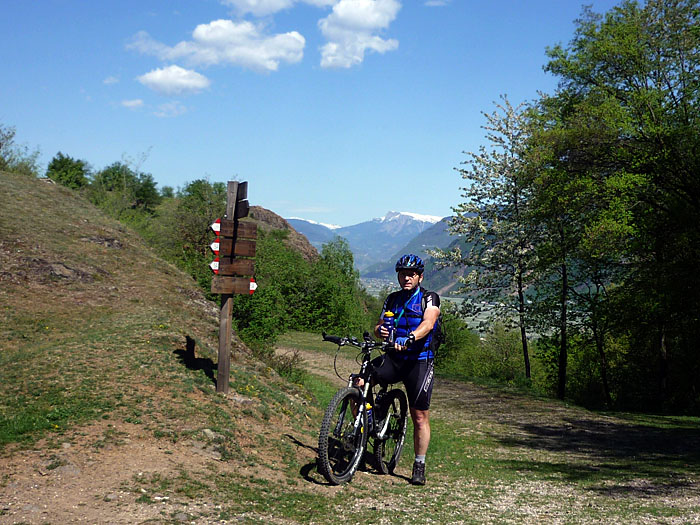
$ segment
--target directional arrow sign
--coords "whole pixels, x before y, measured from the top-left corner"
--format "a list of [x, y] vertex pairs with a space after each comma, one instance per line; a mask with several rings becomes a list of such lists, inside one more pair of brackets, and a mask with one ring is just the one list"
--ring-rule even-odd
[[218, 274], [219, 272], [219, 259], [217, 256], [209, 265], [212, 270], [213, 270], [214, 274]]
[[214, 242], [213, 241], [210, 245], [211, 250], [215, 253], [213, 254], [219, 255], [220, 245], [220, 239], [217, 237]]
[[221, 229], [221, 220], [219, 217], [215, 222], [210, 225], [210, 227], [213, 231], [217, 233], [217, 235], [218, 235]]

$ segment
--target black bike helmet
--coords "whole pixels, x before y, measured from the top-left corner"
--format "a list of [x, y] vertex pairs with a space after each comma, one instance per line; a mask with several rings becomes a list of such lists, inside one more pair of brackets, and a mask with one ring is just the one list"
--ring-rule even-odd
[[419, 273], [423, 273], [424, 269], [424, 264], [421, 258], [413, 254], [406, 254], [401, 257], [396, 263], [395, 268], [396, 273], [401, 270], [414, 270]]

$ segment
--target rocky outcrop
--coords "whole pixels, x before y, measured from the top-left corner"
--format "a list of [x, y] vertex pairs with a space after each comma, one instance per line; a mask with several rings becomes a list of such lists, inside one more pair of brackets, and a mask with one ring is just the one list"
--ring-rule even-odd
[[319, 253], [311, 244], [306, 237], [295, 230], [285, 219], [271, 211], [259, 206], [251, 206], [248, 217], [257, 223], [260, 228], [266, 231], [273, 230], [285, 230], [289, 232], [284, 244], [299, 252], [306, 260], [311, 261], [315, 260], [319, 258]]

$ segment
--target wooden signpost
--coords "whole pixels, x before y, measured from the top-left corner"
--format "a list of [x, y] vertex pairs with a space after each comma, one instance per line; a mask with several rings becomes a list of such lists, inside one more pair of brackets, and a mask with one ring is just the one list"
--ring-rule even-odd
[[218, 235], [217, 239], [209, 246], [217, 256], [210, 266], [215, 274], [212, 281], [211, 292], [221, 294], [221, 300], [217, 378], [217, 392], [228, 393], [229, 386], [232, 322], [232, 304], [233, 294], [252, 294], [257, 286], [254, 280], [254, 263], [257, 228], [254, 223], [241, 222], [238, 220], [248, 215], [249, 205], [247, 198], [247, 182], [228, 181], [227, 190], [227, 204], [225, 217], [216, 221], [211, 227]]

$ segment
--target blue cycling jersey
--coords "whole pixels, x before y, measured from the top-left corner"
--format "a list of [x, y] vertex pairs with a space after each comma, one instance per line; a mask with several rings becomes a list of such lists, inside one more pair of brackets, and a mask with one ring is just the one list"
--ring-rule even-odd
[[[423, 319], [424, 309], [431, 305], [439, 308], [439, 297], [436, 293], [426, 291], [421, 286], [414, 290], [400, 290], [389, 295], [385, 301], [382, 313], [382, 318], [385, 311], [392, 311], [395, 317], [396, 337], [406, 337], [418, 328]], [[421, 360], [434, 359], [434, 354], [431, 345], [433, 330], [427, 336], [412, 343], [404, 352], [396, 353], [404, 359]]]

